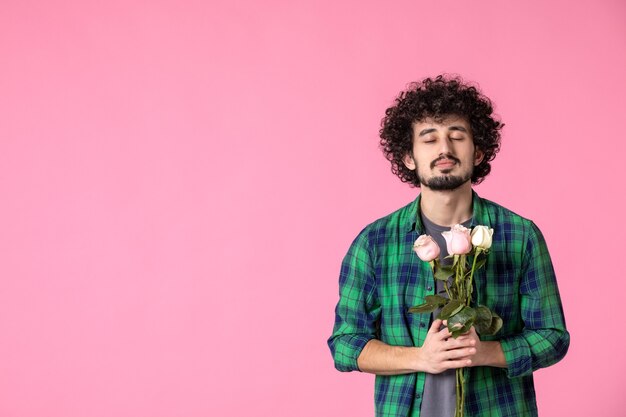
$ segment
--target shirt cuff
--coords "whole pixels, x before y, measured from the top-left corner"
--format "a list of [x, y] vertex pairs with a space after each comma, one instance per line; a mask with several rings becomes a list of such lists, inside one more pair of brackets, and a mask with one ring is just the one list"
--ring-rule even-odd
[[507, 374], [509, 378], [514, 378], [529, 375], [532, 373], [532, 368], [531, 351], [525, 338], [521, 335], [502, 339], [500, 340], [501, 344], [507, 364]]
[[336, 369], [343, 372], [356, 371], [361, 371], [358, 367], [357, 360], [364, 346], [375, 337], [360, 335], [349, 335], [351, 336], [344, 335], [341, 339], [335, 346], [335, 365]]

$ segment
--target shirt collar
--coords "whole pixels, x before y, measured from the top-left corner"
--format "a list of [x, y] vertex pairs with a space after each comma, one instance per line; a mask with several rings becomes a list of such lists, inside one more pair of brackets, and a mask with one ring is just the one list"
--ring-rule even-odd
[[[472, 219], [470, 228], [472, 228], [476, 225], [482, 225], [491, 227], [491, 221], [488, 213], [485, 209], [483, 201], [473, 189], [472, 191]], [[407, 232], [417, 231], [419, 234], [423, 234], [424, 230], [420, 212], [420, 206], [421, 194], [419, 194], [412, 204], [409, 205], [409, 215], [405, 224]]]

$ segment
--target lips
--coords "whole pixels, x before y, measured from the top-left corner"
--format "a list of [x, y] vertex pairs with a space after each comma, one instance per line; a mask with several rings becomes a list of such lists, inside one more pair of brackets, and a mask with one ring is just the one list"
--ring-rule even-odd
[[435, 166], [441, 168], [449, 168], [455, 165], [456, 163], [455, 161], [447, 159], [442, 159], [444, 160], [440, 160], [435, 163]]

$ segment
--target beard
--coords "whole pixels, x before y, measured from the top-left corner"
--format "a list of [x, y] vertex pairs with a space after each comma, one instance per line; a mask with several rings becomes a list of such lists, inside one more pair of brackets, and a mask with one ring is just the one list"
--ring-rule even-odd
[[[473, 166], [470, 166], [470, 169], [463, 176], [455, 175], [448, 175], [446, 171], [442, 171], [443, 175], [436, 176], [426, 179], [419, 175], [419, 170], [416, 169], [417, 174], [420, 184], [426, 186], [435, 191], [448, 191], [457, 189], [471, 179], [473, 172]], [[458, 164], [462, 162], [457, 158], [451, 155], [442, 155], [431, 163], [430, 168], [435, 169], [437, 162], [442, 159], [448, 159], [454, 161]]]
[[435, 191], [448, 191], [457, 189], [471, 179], [472, 173], [465, 176], [449, 175], [436, 176], [428, 179], [425, 179], [418, 175], [419, 183]]
[[[414, 159], [413, 159], [416, 165], [415, 171], [420, 184], [429, 188], [435, 191], [450, 191], [459, 188], [472, 178], [474, 167], [473, 165], [469, 164], [469, 169], [461, 175], [452, 175], [448, 173], [453, 170], [451, 169], [441, 171], [443, 175], [435, 176], [428, 178], [421, 176], [419, 172], [419, 167]], [[433, 170], [436, 168], [436, 164], [441, 160], [445, 159], [453, 161], [458, 165], [462, 164], [461, 160], [450, 154], [445, 154], [432, 161], [430, 165], [430, 169]]]

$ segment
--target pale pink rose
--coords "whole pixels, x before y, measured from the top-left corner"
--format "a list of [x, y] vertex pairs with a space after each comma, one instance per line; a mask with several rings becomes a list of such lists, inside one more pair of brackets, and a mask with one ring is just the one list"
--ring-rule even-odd
[[439, 258], [440, 253], [440, 249], [436, 242], [428, 235], [420, 235], [413, 245], [413, 249], [419, 258], [424, 261], [429, 262]]
[[451, 255], [461, 255], [469, 253], [472, 249], [470, 229], [458, 224], [452, 227], [450, 231], [443, 232], [442, 235], [446, 241], [448, 253]]

